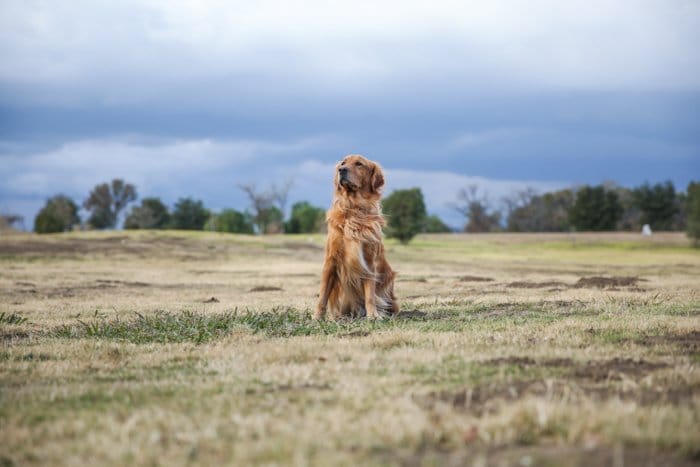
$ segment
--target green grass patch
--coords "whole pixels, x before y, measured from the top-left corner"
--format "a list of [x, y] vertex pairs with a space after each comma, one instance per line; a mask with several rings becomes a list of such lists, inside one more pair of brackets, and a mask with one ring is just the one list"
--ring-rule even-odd
[[28, 322], [27, 318], [24, 317], [16, 313], [12, 313], [0, 312], [0, 325], [20, 325]]
[[263, 334], [269, 337], [287, 337], [324, 335], [345, 338], [362, 337], [374, 332], [395, 329], [414, 329], [425, 332], [458, 332], [482, 326], [492, 327], [495, 331], [521, 325], [531, 325], [533, 321], [546, 323], [562, 317], [555, 313], [528, 305], [509, 307], [506, 312], [497, 306], [480, 305], [461, 306], [457, 309], [443, 309], [425, 313], [400, 315], [384, 320], [351, 319], [334, 321], [328, 320], [314, 320], [309, 310], [302, 311], [291, 308], [274, 308], [268, 311], [258, 312], [248, 310], [211, 314], [183, 311], [175, 313], [162, 311], [149, 315], [136, 314], [130, 319], [108, 319], [97, 314], [90, 320], [78, 320], [73, 324], [60, 326], [49, 333], [54, 337], [75, 339], [79, 338], [112, 339], [140, 344], [193, 342], [199, 344], [230, 335], [236, 330], [246, 330], [255, 334]]
[[287, 337], [324, 335], [342, 337], [361, 337], [377, 331], [401, 328], [411, 328], [427, 332], [456, 332], [464, 330], [480, 323], [494, 326], [494, 330], [505, 329], [509, 326], [531, 324], [533, 320], [547, 322], [557, 319], [557, 315], [537, 309], [532, 310], [527, 306], [511, 308], [505, 314], [485, 304], [456, 310], [438, 310], [415, 316], [398, 316], [392, 319], [376, 321], [362, 319], [356, 320], [313, 320], [310, 311], [300, 311], [293, 308], [276, 308], [264, 312], [244, 311], [235, 311], [217, 314], [204, 314], [190, 311], [172, 312], [160, 311], [150, 315], [135, 314], [131, 319], [109, 319], [97, 315], [88, 321], [78, 320], [73, 324], [60, 326], [51, 332], [52, 336], [63, 338], [87, 338], [120, 340], [139, 344], [193, 342], [199, 344], [229, 335], [237, 329], [244, 329], [256, 334], [263, 334], [269, 337]]
[[386, 329], [401, 324], [398, 320], [374, 321], [363, 320], [345, 321], [313, 321], [310, 311], [299, 311], [293, 308], [280, 309], [276, 308], [266, 312], [238, 311], [215, 314], [205, 314], [188, 311], [175, 313], [160, 311], [150, 315], [135, 314], [132, 319], [108, 319], [97, 316], [88, 321], [78, 320], [75, 324], [59, 326], [50, 333], [54, 337], [75, 339], [77, 338], [112, 339], [140, 344], [153, 343], [170, 343], [191, 342], [199, 344], [229, 335], [239, 328], [271, 337], [284, 337], [322, 335], [332, 335], [354, 337], [379, 329]]
[[[471, 332], [486, 329], [493, 332], [510, 331], [517, 327], [544, 326], [559, 320], [577, 316], [589, 316], [602, 313], [582, 306], [568, 306], [560, 307], [547, 303], [474, 304], [461, 301], [453, 303], [430, 305], [425, 312], [415, 310], [402, 313], [393, 318], [382, 320], [351, 319], [334, 321], [330, 320], [313, 320], [310, 310], [298, 310], [294, 308], [276, 308], [260, 312], [250, 310], [208, 314], [185, 310], [178, 312], [161, 311], [147, 315], [136, 313], [129, 319], [109, 319], [96, 313], [93, 318], [58, 327], [49, 333], [54, 337], [74, 339], [79, 338], [112, 339], [140, 344], [193, 342], [199, 344], [221, 338], [241, 330], [276, 338], [323, 335], [344, 338], [363, 337], [375, 332], [410, 329], [422, 332]], [[591, 337], [610, 343], [618, 343], [635, 338], [629, 330], [596, 330]], [[652, 313], [663, 313], [667, 307], [644, 307], [644, 311]], [[405, 342], [386, 343], [387, 349], [408, 344]]]
[[108, 319], [97, 316], [89, 321], [77, 320], [77, 324], [63, 325], [53, 330], [51, 334], [56, 337], [73, 339], [78, 338], [112, 339], [140, 344], [151, 343], [175, 343], [186, 342], [203, 343], [231, 333], [240, 323], [237, 315], [233, 313], [217, 314], [202, 314], [189, 311], [174, 313], [160, 311], [150, 315], [143, 315], [137, 312], [134, 318], [125, 320], [121, 319]]

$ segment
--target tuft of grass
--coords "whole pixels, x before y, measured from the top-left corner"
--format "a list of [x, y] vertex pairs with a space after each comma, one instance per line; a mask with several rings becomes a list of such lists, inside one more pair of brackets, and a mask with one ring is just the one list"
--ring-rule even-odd
[[229, 313], [208, 315], [187, 311], [172, 313], [165, 311], [159, 311], [152, 315], [144, 315], [137, 313], [133, 319], [125, 320], [117, 318], [112, 320], [97, 316], [88, 321], [77, 320], [77, 324], [60, 326], [51, 333], [56, 337], [67, 338], [85, 338], [121, 340], [139, 344], [152, 343], [175, 343], [186, 342], [203, 343], [224, 335], [230, 334], [239, 323], [235, 314]]
[[143, 315], [139, 313], [132, 319], [107, 319], [97, 315], [89, 321], [77, 320], [77, 324], [59, 326], [51, 333], [54, 337], [73, 338], [115, 339], [139, 344], [150, 343], [169, 343], [192, 342], [198, 344], [203, 343], [232, 334], [237, 329], [246, 329], [256, 334], [262, 333], [269, 337], [284, 337], [322, 335], [336, 335], [340, 337], [350, 337], [367, 334], [372, 330], [383, 329], [400, 325], [398, 321], [392, 320], [376, 322], [368, 321], [314, 321], [309, 311], [299, 311], [293, 308], [274, 308], [270, 311], [256, 312], [248, 310], [242, 312], [236, 311], [217, 314], [204, 314], [188, 311], [173, 313], [165, 311], [159, 311], [152, 315]]
[[15, 313], [11, 313], [1, 312], [0, 315], [0, 325], [20, 325], [28, 322], [27, 318], [24, 317]]

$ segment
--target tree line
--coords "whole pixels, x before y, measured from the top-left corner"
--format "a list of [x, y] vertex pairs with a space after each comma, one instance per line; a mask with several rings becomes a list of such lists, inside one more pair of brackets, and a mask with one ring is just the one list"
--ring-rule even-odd
[[[249, 210], [224, 209], [216, 213], [205, 207], [202, 201], [188, 197], [179, 199], [171, 210], [157, 197], [144, 197], [138, 205], [132, 205], [124, 220], [123, 227], [127, 229], [162, 229], [205, 230], [245, 234], [294, 233], [305, 233], [321, 231], [325, 220], [325, 211], [305, 201], [295, 203], [292, 207], [290, 217], [285, 222], [283, 214], [291, 182], [281, 187], [273, 186], [263, 192], [252, 185], [239, 185], [240, 189], [248, 196], [251, 205]], [[81, 205], [89, 214], [84, 224], [79, 215], [80, 208], [72, 199], [64, 195], [57, 195], [49, 199], [35, 218], [34, 229], [36, 233], [51, 233], [69, 231], [77, 228], [112, 229], [117, 227], [121, 214], [125, 212], [127, 207], [138, 199], [136, 187], [117, 178], [108, 183], [97, 184]]]
[[[634, 188], [621, 187], [611, 183], [565, 189], [540, 194], [531, 188], [515, 192], [494, 204], [478, 186], [468, 186], [459, 191], [451, 207], [464, 217], [464, 232], [555, 232], [578, 231], [639, 231], [646, 223], [654, 230], [686, 230], [691, 238], [700, 241], [700, 182], [691, 182], [685, 192], [679, 191], [669, 182], [653, 184], [646, 183]], [[322, 232], [325, 227], [325, 210], [306, 201], [294, 203], [286, 220], [284, 214], [292, 182], [279, 186], [273, 185], [264, 191], [251, 184], [237, 186], [246, 194], [250, 207], [242, 211], [229, 208], [215, 213], [205, 207], [201, 200], [180, 197], [171, 210], [157, 197], [144, 198], [127, 213], [123, 225], [125, 229], [166, 229], [205, 230], [246, 234], [303, 233]], [[418, 188], [392, 191], [381, 203], [387, 219], [387, 235], [406, 243], [419, 233], [452, 231], [439, 217], [427, 213], [422, 191]], [[88, 228], [101, 229], [116, 228], [121, 214], [138, 199], [136, 186], [119, 179], [96, 185], [81, 206], [90, 214], [85, 224]], [[35, 219], [34, 230], [39, 233], [61, 232], [71, 230], [84, 225], [80, 219], [78, 205], [67, 196], [57, 195], [48, 200]]]
[[453, 207], [465, 217], [465, 231], [470, 232], [508, 231], [513, 232], [617, 231], [640, 231], [643, 225], [649, 225], [653, 231], [683, 231], [693, 227], [694, 211], [698, 209], [700, 182], [691, 182], [685, 192], [677, 191], [671, 181], [653, 184], [646, 183], [634, 188], [628, 188], [609, 183], [593, 186], [588, 185], [538, 194], [534, 189], [525, 189], [514, 193], [502, 199], [500, 209], [495, 208], [486, 194], [480, 194], [477, 186], [472, 186], [460, 191], [457, 202]]

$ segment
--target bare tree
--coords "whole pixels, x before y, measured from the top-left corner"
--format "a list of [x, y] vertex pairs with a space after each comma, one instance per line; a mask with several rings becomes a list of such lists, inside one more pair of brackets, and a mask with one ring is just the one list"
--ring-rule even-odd
[[517, 232], [544, 232], [565, 231], [570, 230], [569, 211], [574, 199], [573, 193], [569, 189], [545, 193], [541, 195], [529, 187], [524, 190], [515, 192], [501, 200], [507, 212], [506, 226], [507, 230]]
[[250, 202], [253, 213], [253, 221], [257, 228], [259, 234], [282, 232], [284, 213], [288, 199], [289, 193], [293, 184], [293, 180], [289, 180], [280, 186], [273, 184], [268, 190], [262, 191], [257, 188], [255, 184], [251, 183], [243, 184], [238, 184], [238, 186], [247, 196]]
[[450, 205], [455, 210], [465, 217], [466, 223], [464, 231], [473, 233], [480, 232], [490, 232], [500, 230], [500, 221], [501, 215], [500, 211], [490, 209], [492, 208], [487, 193], [480, 194], [478, 185], [471, 184], [459, 191], [457, 195], [457, 202]]
[[270, 192], [273, 199], [277, 204], [277, 206], [284, 215], [286, 207], [288, 200], [289, 193], [295, 182], [291, 179], [287, 179], [279, 188], [276, 184], [271, 185]]
[[537, 190], [531, 187], [527, 187], [520, 190], [514, 190], [509, 194], [501, 198], [501, 204], [505, 212], [506, 220], [509, 220], [515, 212], [531, 204], [538, 194]]
[[137, 198], [136, 188], [131, 183], [126, 183], [120, 179], [113, 179], [110, 184], [104, 183], [95, 186], [91, 192], [87, 200], [83, 203], [83, 207], [92, 213], [88, 222], [94, 227], [100, 229], [116, 227], [118, 221], [119, 215], [126, 206]]

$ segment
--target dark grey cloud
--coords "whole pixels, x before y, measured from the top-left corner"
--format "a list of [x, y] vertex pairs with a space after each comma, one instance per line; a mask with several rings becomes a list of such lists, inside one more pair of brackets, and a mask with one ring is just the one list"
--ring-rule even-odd
[[565, 184], [596, 183], [611, 179], [627, 185], [671, 179], [680, 188], [700, 172], [700, 60], [695, 48], [700, 39], [700, 3], [689, 1], [596, 2], [512, 1], [429, 5], [419, 2], [329, 4], [313, 1], [300, 8], [284, 2], [204, 2], [129, 0], [108, 5], [85, 1], [62, 3], [2, 2], [0, 12], [0, 210], [15, 210], [31, 218], [45, 198], [60, 190], [81, 199], [93, 184], [119, 175], [138, 183], [142, 195], [159, 195], [173, 203], [180, 194], [201, 197], [212, 207], [243, 206], [245, 201], [234, 186], [239, 181], [297, 178], [293, 197], [325, 204], [330, 195], [325, 186], [330, 164], [346, 153], [359, 152], [381, 161], [397, 179], [394, 187], [420, 185], [428, 195], [429, 207], [457, 222], [445, 206], [459, 185], [477, 181], [498, 195], [527, 183], [545, 189]]

